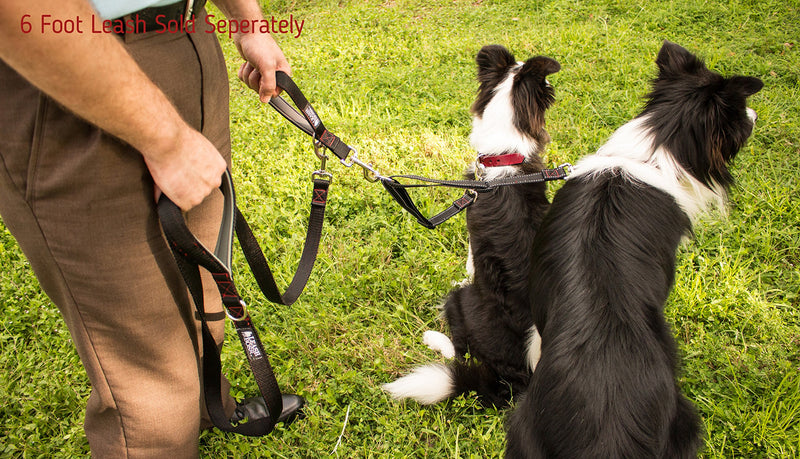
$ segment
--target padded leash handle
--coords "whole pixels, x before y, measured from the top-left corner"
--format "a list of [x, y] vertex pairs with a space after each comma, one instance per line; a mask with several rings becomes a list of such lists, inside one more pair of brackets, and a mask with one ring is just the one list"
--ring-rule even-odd
[[294, 108], [280, 96], [273, 97], [269, 103], [272, 107], [298, 128], [318, 141], [336, 155], [341, 161], [345, 161], [353, 150], [338, 137], [326, 129], [320, 118], [298, 86], [285, 72], [276, 71], [276, 85], [284, 90], [299, 109], [299, 111]]
[[[271, 432], [283, 409], [282, 396], [267, 356], [244, 302], [237, 292], [232, 276], [231, 266], [234, 226], [244, 226], [249, 232], [249, 227], [235, 204], [235, 195], [230, 173], [225, 171], [220, 189], [224, 197], [223, 216], [218, 239], [214, 252], [210, 252], [198, 241], [187, 227], [180, 208], [164, 195], [158, 201], [158, 211], [164, 233], [191, 295], [200, 318], [203, 341], [203, 361], [204, 395], [209, 415], [215, 426], [221, 430], [249, 436], [262, 436]], [[223, 409], [221, 387], [221, 366], [219, 350], [207, 324], [199, 266], [211, 273], [218, 288], [228, 317], [232, 320], [260, 391], [265, 400], [268, 413], [267, 417], [232, 426]], [[250, 233], [250, 238], [240, 242], [249, 261], [257, 250], [269, 276], [269, 280], [258, 279], [259, 285], [271, 282], [277, 293], [277, 287], [254, 236]], [[294, 287], [297, 292], [292, 294], [294, 300], [303, 289], [304, 283]], [[315, 218], [320, 220], [317, 224], [321, 232], [321, 215]], [[310, 272], [313, 260], [306, 269]], [[324, 195], [328, 194], [326, 181]], [[318, 233], [314, 239], [319, 243]], [[316, 247], [312, 252], [316, 255]]]

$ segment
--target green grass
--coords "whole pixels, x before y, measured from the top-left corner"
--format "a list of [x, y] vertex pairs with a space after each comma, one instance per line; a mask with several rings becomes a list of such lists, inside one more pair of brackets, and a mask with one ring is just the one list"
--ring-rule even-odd
[[[278, 0], [265, 3], [267, 13], [306, 20], [301, 38], [278, 37], [293, 66], [295, 79], [330, 128], [382, 171], [457, 178], [473, 154], [468, 144], [470, 106], [476, 90], [474, 56], [483, 44], [503, 43], [521, 59], [546, 53], [561, 62], [562, 71], [550, 77], [558, 99], [547, 119], [553, 140], [546, 155], [547, 163], [573, 162], [596, 149], [612, 131], [637, 113], [655, 70], [654, 59], [663, 38], [675, 41], [702, 55], [713, 70], [759, 76], [766, 85], [750, 102], [760, 117], [751, 140], [739, 156], [733, 171], [738, 180], [726, 219], [711, 216], [697, 224], [695, 238], [680, 249], [676, 284], [666, 310], [684, 358], [680, 385], [700, 411], [707, 435], [703, 458], [800, 457], [800, 184], [800, 42], [800, 6], [797, 1], [545, 1], [390, 0], [386, 1]], [[242, 268], [236, 278], [248, 301], [283, 388], [308, 398], [308, 418], [262, 439], [250, 439], [214, 432], [201, 435], [203, 457], [325, 457], [386, 457], [495, 457], [503, 455], [505, 411], [480, 409], [469, 396], [432, 407], [390, 401], [378, 388], [415, 365], [437, 358], [418, 341], [424, 329], [446, 329], [435, 309], [453, 281], [462, 279], [467, 239], [462, 216], [432, 231], [424, 229], [392, 202], [379, 185], [363, 181], [360, 172], [332, 163], [329, 168], [335, 174], [319, 259], [306, 292], [293, 307], [277, 307], [257, 298], [255, 283]], [[0, 368], [0, 457], [75, 457], [89, 454], [81, 426], [89, 386], [59, 315], [39, 289], [29, 267], [9, 233], [0, 224]], [[239, 60], [231, 42], [222, 42], [230, 65], [234, 176], [241, 205], [285, 286], [299, 257], [310, 191], [309, 174], [318, 166], [309, 141], [234, 79]], [[232, 335], [223, 362], [240, 396], [256, 390]], [[414, 195], [428, 213], [438, 210], [459, 193], [421, 191]]]

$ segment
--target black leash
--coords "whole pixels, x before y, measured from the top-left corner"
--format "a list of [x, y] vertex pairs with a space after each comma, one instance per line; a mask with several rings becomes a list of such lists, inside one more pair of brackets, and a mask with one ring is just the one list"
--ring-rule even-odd
[[[281, 293], [263, 253], [244, 216], [236, 206], [232, 180], [228, 171], [224, 174], [221, 187], [225, 203], [219, 237], [214, 252], [207, 250], [193, 235], [186, 225], [179, 207], [162, 194], [158, 204], [158, 210], [163, 230], [191, 295], [201, 321], [203, 344], [203, 364], [204, 396], [209, 414], [214, 425], [221, 430], [249, 436], [262, 436], [272, 431], [283, 409], [282, 396], [267, 356], [244, 302], [237, 292], [232, 276], [231, 265], [233, 238], [235, 234], [259, 287], [267, 299], [280, 305], [290, 305], [296, 301], [306, 285], [314, 266], [321, 237], [328, 191], [332, 176], [325, 169], [326, 156], [319, 151], [320, 146], [328, 147], [347, 167], [360, 163], [355, 156], [355, 151], [327, 130], [310, 104], [288, 75], [277, 71], [277, 85], [287, 92], [300, 110], [300, 113], [280, 97], [273, 98], [269, 103], [298, 128], [315, 139], [315, 149], [318, 157], [322, 159], [322, 167], [311, 174], [314, 183], [307, 233], [301, 257], [292, 280], [285, 292]], [[225, 414], [222, 406], [220, 354], [207, 324], [199, 266], [210, 272], [219, 290], [226, 313], [234, 324], [260, 392], [265, 400], [268, 413], [266, 418], [233, 425]], [[344, 161], [351, 155], [351, 164]]]
[[[479, 193], [488, 192], [503, 186], [558, 180], [566, 178], [571, 170], [571, 165], [565, 164], [553, 169], [546, 169], [536, 173], [506, 177], [490, 181], [474, 180], [437, 180], [414, 175], [398, 175], [386, 177], [381, 175], [370, 165], [359, 160], [355, 150], [325, 128], [319, 117], [302, 92], [288, 75], [283, 72], [276, 72], [277, 83], [290, 97], [300, 111], [295, 110], [280, 96], [271, 99], [270, 105], [301, 130], [315, 139], [315, 147], [324, 146], [333, 152], [345, 166], [350, 167], [356, 164], [363, 168], [365, 178], [370, 181], [379, 181], [400, 206], [414, 216], [422, 226], [432, 229], [464, 210], [475, 202]], [[416, 205], [406, 188], [441, 186], [465, 189], [465, 193], [444, 210], [429, 218], [425, 217]], [[425, 184], [402, 184], [397, 178], [425, 182]], [[317, 154], [323, 161], [323, 169], [327, 157]]]
[[277, 86], [287, 93], [300, 111], [297, 110], [289, 104], [280, 96], [274, 97], [269, 102], [272, 107], [305, 133], [313, 137], [316, 142], [332, 151], [344, 164], [350, 166], [345, 162], [351, 153], [355, 154], [355, 150], [346, 144], [337, 136], [326, 129], [320, 118], [307, 99], [294, 82], [286, 73], [279, 71], [275, 73]]
[[[355, 150], [328, 130], [303, 94], [287, 74], [276, 71], [277, 84], [285, 91], [300, 110], [296, 110], [280, 96], [272, 98], [269, 104], [302, 131], [314, 139], [315, 154], [322, 160], [322, 168], [312, 173], [314, 184], [306, 239], [297, 269], [286, 291], [281, 293], [260, 247], [245, 218], [236, 206], [234, 188], [229, 172], [224, 173], [221, 188], [224, 198], [223, 218], [215, 250], [211, 253], [196, 239], [186, 225], [179, 207], [162, 194], [158, 204], [158, 211], [164, 233], [189, 290], [201, 321], [203, 341], [203, 373], [206, 405], [212, 421], [220, 430], [251, 436], [262, 436], [272, 431], [283, 409], [282, 396], [267, 356], [244, 302], [237, 292], [232, 276], [231, 264], [233, 239], [236, 235], [249, 266], [262, 292], [268, 300], [281, 305], [290, 305], [296, 301], [307, 283], [317, 256], [331, 176], [325, 169], [327, 156], [319, 151], [325, 146], [347, 167], [358, 165], [363, 168], [365, 178], [371, 181], [380, 181], [393, 198], [425, 227], [432, 229], [475, 202], [478, 193], [487, 192], [502, 186], [564, 179], [572, 166], [564, 165], [537, 173], [507, 177], [490, 181], [472, 180], [437, 180], [414, 175], [381, 176], [372, 166], [359, 160]], [[233, 425], [225, 414], [222, 406], [220, 353], [207, 324], [200, 270], [201, 266], [212, 274], [221, 296], [227, 315], [233, 322], [268, 411], [268, 417]], [[417, 208], [405, 188], [442, 186], [465, 189], [465, 193], [448, 208], [428, 219]], [[397, 178], [420, 181], [424, 184], [402, 184]]]
[[[213, 253], [206, 249], [193, 235], [186, 225], [180, 208], [163, 195], [158, 204], [159, 215], [165, 235], [192, 297], [200, 319], [203, 341], [203, 378], [205, 390], [204, 397], [209, 414], [214, 425], [221, 430], [249, 436], [262, 436], [271, 432], [283, 410], [282, 397], [273, 371], [244, 302], [237, 292], [232, 276], [231, 265], [234, 229], [245, 256], [264, 295], [271, 301], [285, 305], [291, 305], [303, 290], [313, 268], [321, 233], [329, 180], [315, 179], [306, 241], [296, 273], [286, 292], [281, 294], [265, 258], [249, 226], [236, 205], [233, 186], [229, 172], [225, 172], [221, 188], [225, 201], [219, 237]], [[228, 317], [232, 320], [246, 355], [259, 390], [264, 398], [269, 416], [233, 426], [225, 414], [222, 403], [220, 354], [207, 323], [199, 266], [210, 272], [218, 288]]]
[[[476, 201], [479, 193], [489, 192], [503, 186], [537, 183], [565, 179], [571, 170], [571, 165], [565, 164], [553, 169], [544, 169], [540, 172], [529, 174], [510, 176], [488, 181], [480, 180], [444, 180], [432, 179], [415, 175], [398, 175], [380, 178], [381, 182], [384, 187], [400, 205], [415, 217], [420, 224], [429, 229], [433, 229], [448, 219], [456, 215]], [[415, 204], [406, 188], [442, 186], [465, 189], [465, 193], [448, 208], [429, 218], [425, 217]], [[404, 184], [397, 181], [398, 178], [425, 182], [420, 184]]]

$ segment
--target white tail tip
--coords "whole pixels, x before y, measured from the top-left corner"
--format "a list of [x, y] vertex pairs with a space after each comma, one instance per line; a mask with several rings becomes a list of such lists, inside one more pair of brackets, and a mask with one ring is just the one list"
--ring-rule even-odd
[[431, 330], [423, 332], [422, 342], [432, 350], [439, 352], [446, 358], [451, 359], [455, 357], [455, 349], [449, 337], [439, 332]]
[[417, 368], [409, 375], [402, 377], [391, 383], [383, 384], [382, 389], [398, 400], [410, 398], [424, 405], [432, 405], [451, 397], [453, 390], [453, 383], [450, 370], [447, 366], [440, 364], [431, 364]]

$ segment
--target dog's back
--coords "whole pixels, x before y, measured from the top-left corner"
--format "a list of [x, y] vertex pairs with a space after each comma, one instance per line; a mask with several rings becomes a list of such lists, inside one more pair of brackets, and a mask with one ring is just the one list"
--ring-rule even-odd
[[[475, 391], [487, 405], [506, 406], [514, 394], [522, 393], [527, 386], [531, 373], [526, 356], [528, 335], [533, 321], [528, 301], [529, 273], [533, 240], [549, 204], [545, 196], [545, 184], [539, 183], [500, 188], [490, 195], [480, 195], [475, 205], [468, 209], [467, 224], [470, 231], [470, 243], [474, 268], [474, 275], [471, 284], [453, 289], [445, 304], [444, 311], [450, 330], [457, 358], [451, 365], [453, 369], [454, 394]], [[472, 359], [466, 360], [462, 357], [468, 353]]]
[[675, 257], [681, 239], [691, 231], [690, 216], [722, 198], [732, 179], [727, 167], [751, 133], [757, 115], [746, 106], [746, 99], [764, 86], [757, 78], [738, 76], [726, 78], [707, 69], [702, 61], [680, 46], [665, 41], [656, 61], [659, 72], [642, 114], [616, 131], [597, 153], [578, 163], [572, 176], [558, 192], [534, 242], [530, 298], [535, 326], [541, 335], [541, 356], [525, 397], [509, 419], [507, 456], [511, 458], [573, 457], [694, 458], [701, 443], [700, 421], [690, 402], [678, 391], [675, 375], [677, 366], [676, 345], [662, 312], [674, 279]]
[[[534, 245], [531, 298], [535, 306], [534, 319], [542, 336], [542, 355], [527, 392], [510, 419], [507, 458], [558, 457], [638, 457], [647, 458], [692, 457], [697, 449], [699, 424], [696, 416], [675, 385], [676, 350], [671, 333], [660, 312], [673, 282], [674, 253], [682, 236], [689, 230], [690, 222], [671, 197], [662, 191], [635, 182], [613, 170], [600, 176], [568, 181], [557, 194]], [[682, 429], [694, 440], [682, 443], [683, 451], [669, 451], [672, 429], [679, 435]]]

